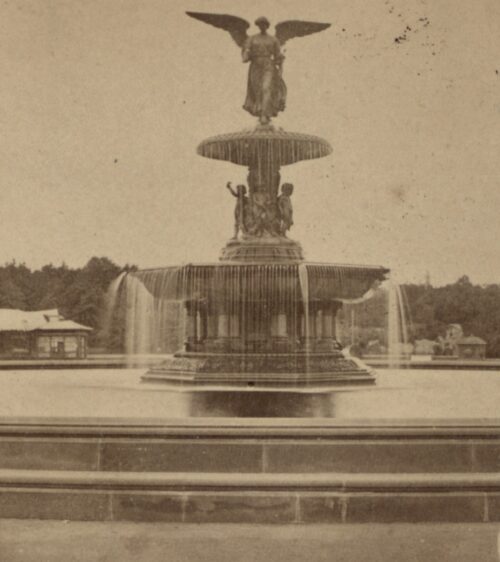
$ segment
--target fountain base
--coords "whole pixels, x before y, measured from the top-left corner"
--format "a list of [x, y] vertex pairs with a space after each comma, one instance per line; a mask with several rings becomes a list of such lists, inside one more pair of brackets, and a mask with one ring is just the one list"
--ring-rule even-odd
[[166, 382], [172, 385], [203, 386], [210, 385], [223, 386], [226, 391], [228, 386], [264, 388], [275, 387], [285, 387], [291, 389], [330, 387], [338, 385], [371, 384], [375, 382], [375, 375], [368, 367], [353, 359], [345, 357], [341, 352], [287, 353], [197, 353], [181, 352], [159, 365], [152, 368], [141, 379], [145, 381], [157, 381]]
[[[381, 267], [307, 263], [302, 261], [282, 260], [270, 254], [277, 248], [301, 250], [298, 244], [283, 237], [263, 237], [258, 240], [231, 240], [226, 247], [246, 251], [246, 257], [214, 264], [191, 264], [177, 268], [133, 272], [129, 278], [130, 291], [126, 291], [128, 304], [140, 303], [141, 317], [135, 312], [133, 326], [144, 326], [144, 330], [131, 334], [130, 341], [141, 341], [145, 334], [157, 334], [157, 341], [150, 346], [156, 350], [171, 331], [169, 303], [176, 303], [178, 313], [173, 317], [183, 328], [183, 348], [165, 362], [151, 369], [142, 379], [146, 381], [163, 381], [175, 386], [203, 387], [209, 385], [224, 387], [288, 388], [290, 392], [349, 384], [370, 384], [376, 382], [372, 371], [356, 359], [344, 354], [336, 336], [337, 324], [336, 315], [344, 299], [360, 299], [385, 277], [387, 270]], [[252, 247], [258, 252], [258, 260], [247, 251]], [[269, 251], [269, 262], [262, 257]]]

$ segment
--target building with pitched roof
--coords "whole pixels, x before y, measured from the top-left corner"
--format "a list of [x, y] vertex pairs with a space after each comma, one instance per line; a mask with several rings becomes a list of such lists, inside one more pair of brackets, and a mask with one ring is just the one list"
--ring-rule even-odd
[[59, 313], [57, 309], [38, 311], [26, 311], [10, 309], [0, 309], [0, 356], [6, 358], [47, 359], [51, 358], [60, 359], [78, 359], [87, 357], [87, 344], [88, 334], [93, 329], [73, 321], [64, 319]]
[[485, 358], [487, 342], [481, 338], [476, 336], [466, 336], [468, 337], [463, 337], [456, 342], [457, 351], [457, 355], [461, 358], [468, 359], [483, 359]]

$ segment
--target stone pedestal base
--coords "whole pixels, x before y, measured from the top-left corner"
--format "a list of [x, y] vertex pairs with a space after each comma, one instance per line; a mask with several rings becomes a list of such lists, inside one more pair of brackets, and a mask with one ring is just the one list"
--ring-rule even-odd
[[229, 261], [246, 262], [274, 263], [285, 262], [289, 263], [303, 260], [303, 252], [300, 244], [285, 237], [263, 237], [259, 238], [237, 239], [229, 240], [225, 247], [222, 249], [220, 259], [223, 262]]
[[219, 353], [179, 353], [161, 364], [151, 369], [141, 378], [146, 381], [163, 381], [173, 385], [190, 386], [223, 385], [225, 389], [232, 386], [245, 387], [285, 387], [291, 390], [318, 387], [328, 387], [343, 384], [371, 384], [375, 382], [375, 376], [369, 368], [339, 353], [298, 353], [294, 354], [280, 353], [265, 354], [257, 353], [227, 354]]

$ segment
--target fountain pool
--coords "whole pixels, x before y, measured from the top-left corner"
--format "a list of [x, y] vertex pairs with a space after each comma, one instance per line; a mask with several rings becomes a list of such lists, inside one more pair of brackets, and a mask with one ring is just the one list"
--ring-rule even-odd
[[140, 381], [146, 369], [107, 369], [61, 370], [44, 370], [0, 371], [0, 417], [12, 419], [17, 418], [85, 418], [89, 423], [98, 419], [132, 418], [138, 422], [147, 424], [150, 418], [160, 419], [165, 423], [192, 423], [194, 419], [212, 418], [214, 423], [223, 423], [225, 419], [237, 424], [239, 418], [266, 418], [278, 424], [285, 424], [293, 418], [301, 423], [311, 419], [320, 424], [338, 423], [344, 421], [374, 424], [386, 419], [399, 422], [425, 420], [427, 424], [445, 424], [450, 420], [467, 419], [469, 423], [498, 419], [500, 410], [500, 375], [499, 371], [403, 370], [382, 369], [378, 371], [377, 385], [365, 387], [344, 386], [330, 393], [290, 392], [283, 388], [280, 392], [253, 389], [225, 392], [220, 388], [178, 392], [161, 383], [146, 383]]

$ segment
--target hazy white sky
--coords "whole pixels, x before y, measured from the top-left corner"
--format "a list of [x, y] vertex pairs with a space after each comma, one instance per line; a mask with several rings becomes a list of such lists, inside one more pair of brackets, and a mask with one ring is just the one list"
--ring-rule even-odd
[[[286, 0], [279, 1], [201, 0], [4, 0], [0, 5], [0, 163], [1, 169], [0, 262], [15, 259], [35, 268], [49, 262], [81, 266], [93, 255], [106, 255], [121, 264], [127, 262], [146, 267], [194, 261], [217, 261], [220, 249], [232, 233], [233, 200], [224, 188], [226, 181], [244, 182], [246, 169], [196, 156], [196, 145], [207, 136], [251, 127], [255, 120], [241, 109], [245, 93], [247, 65], [241, 64], [238, 49], [226, 33], [186, 17], [185, 10], [231, 13], [252, 20], [264, 14], [274, 23], [290, 18], [332, 22], [332, 28], [316, 35], [291, 41], [286, 45], [285, 79], [289, 89], [288, 108], [274, 123], [289, 130], [316, 134], [329, 140], [335, 149], [330, 157], [283, 168], [282, 180], [294, 183], [295, 225], [290, 235], [302, 243], [308, 259], [319, 261], [381, 264], [390, 267], [400, 281], [422, 281], [428, 270], [434, 283], [450, 282], [467, 273], [474, 282], [500, 282], [500, 30], [499, 0]], [[394, 42], [408, 28], [405, 41]]]

